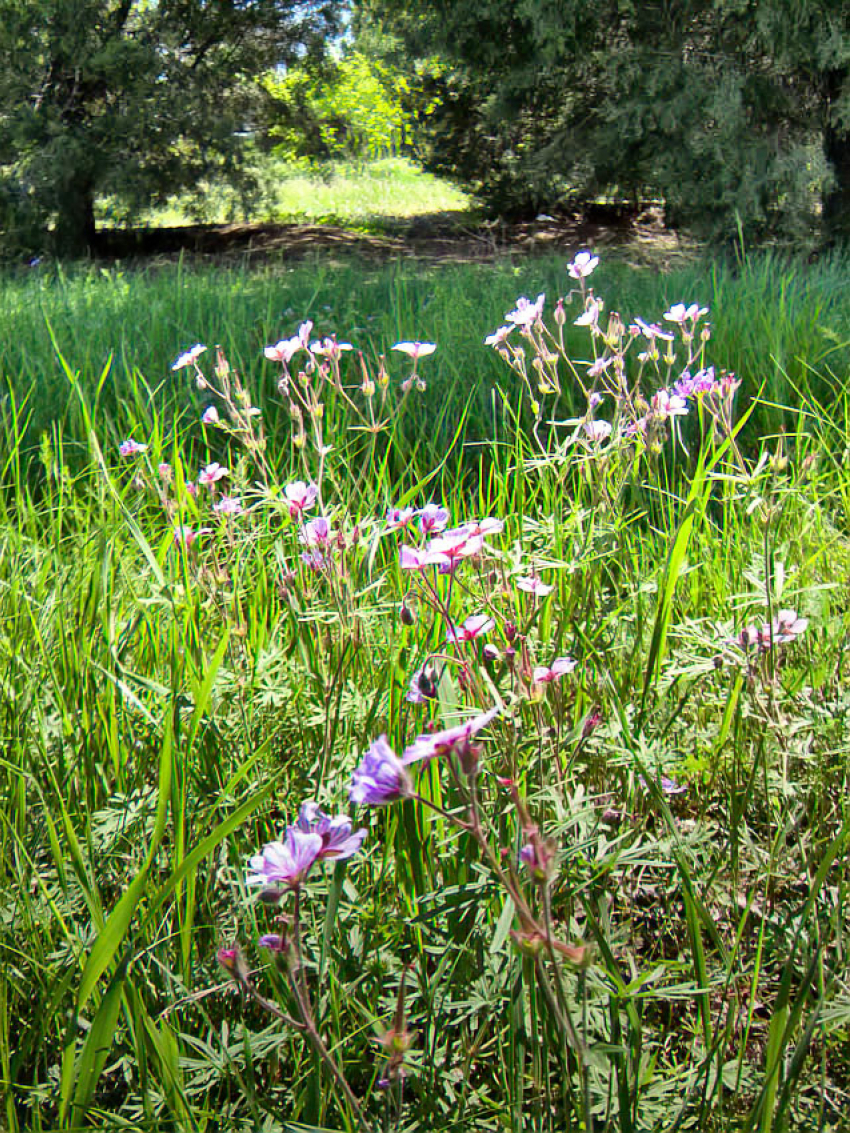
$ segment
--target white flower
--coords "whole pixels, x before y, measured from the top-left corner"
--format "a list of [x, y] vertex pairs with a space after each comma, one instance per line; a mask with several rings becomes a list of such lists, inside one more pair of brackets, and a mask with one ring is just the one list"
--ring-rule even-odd
[[408, 355], [415, 361], [420, 357], [428, 356], [434, 353], [436, 349], [436, 345], [432, 343], [403, 341], [397, 343], [391, 347], [391, 349]]
[[599, 260], [598, 256], [593, 256], [591, 252], [585, 250], [577, 254], [572, 263], [568, 265], [568, 272], [573, 279], [579, 280], [585, 278], [591, 274], [598, 264]]
[[520, 297], [517, 301], [516, 308], [505, 316], [507, 321], [523, 328], [528, 329], [541, 318], [545, 300], [545, 293], [539, 294], [535, 303], [531, 303], [526, 297]]
[[677, 323], [682, 326], [688, 321], [695, 321], [700, 317], [708, 313], [708, 308], [700, 307], [696, 304], [692, 304], [687, 307], [682, 303], [677, 303], [664, 313], [664, 318], [669, 321]]

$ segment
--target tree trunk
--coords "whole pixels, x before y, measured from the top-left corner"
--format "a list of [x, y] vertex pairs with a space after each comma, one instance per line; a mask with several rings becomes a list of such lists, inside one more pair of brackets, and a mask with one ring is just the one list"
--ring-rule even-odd
[[834, 180], [833, 186], [822, 197], [822, 215], [826, 239], [831, 244], [846, 243], [850, 238], [850, 133], [845, 129], [839, 129], [832, 120], [831, 109], [848, 77], [845, 71], [834, 71], [829, 73], [826, 83], [827, 117], [823, 143], [825, 156], [830, 165]]
[[56, 253], [61, 256], [72, 258], [83, 258], [94, 254], [95, 248], [96, 228], [94, 210], [94, 189], [89, 185], [71, 183], [65, 188], [60, 201], [54, 231], [54, 241]]

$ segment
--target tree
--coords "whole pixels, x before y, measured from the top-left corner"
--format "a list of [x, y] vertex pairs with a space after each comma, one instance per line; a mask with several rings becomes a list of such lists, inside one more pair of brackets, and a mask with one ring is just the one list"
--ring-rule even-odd
[[419, 114], [422, 151], [429, 167], [465, 182], [501, 211], [522, 210], [606, 194], [664, 198], [670, 220], [716, 235], [731, 236], [742, 226], [749, 235], [797, 235], [822, 222], [833, 239], [850, 235], [850, 2], [842, 0], [488, 0], [362, 0], [359, 19], [380, 23], [401, 37], [408, 51], [419, 59], [421, 104], [430, 110]]
[[160, 201], [173, 192], [196, 186], [200, 179], [218, 175], [233, 180], [244, 174], [242, 134], [251, 121], [259, 90], [256, 79], [269, 68], [319, 50], [335, 25], [336, 7], [330, 0], [0, 0], [0, 234], [7, 245], [51, 245], [61, 253], [80, 254], [93, 246], [95, 196], [114, 193], [130, 211]]

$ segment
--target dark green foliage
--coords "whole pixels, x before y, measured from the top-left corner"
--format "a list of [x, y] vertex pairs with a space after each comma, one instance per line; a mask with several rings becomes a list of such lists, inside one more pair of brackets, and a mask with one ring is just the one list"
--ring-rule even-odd
[[268, 68], [318, 46], [332, 24], [333, 5], [316, 0], [304, 4], [288, 0], [163, 0], [0, 0], [0, 233], [7, 247], [21, 251], [50, 246], [74, 254], [87, 251], [94, 239], [94, 197], [113, 193], [127, 211], [162, 200], [172, 191], [196, 188], [202, 179], [239, 178], [244, 140], [239, 135], [250, 127], [256, 101], [255, 77]]
[[671, 4], [599, 0], [583, 3], [536, 0], [444, 3], [439, 0], [367, 0], [359, 19], [392, 29], [419, 60], [419, 119], [422, 153], [430, 167], [470, 185], [499, 212], [520, 212], [607, 195], [638, 199], [663, 197], [670, 221], [712, 236], [733, 237], [741, 227], [748, 236], [808, 237], [822, 219], [830, 236], [841, 238], [850, 226], [850, 7], [845, 3], [778, 4], [775, 0], [686, 0]]

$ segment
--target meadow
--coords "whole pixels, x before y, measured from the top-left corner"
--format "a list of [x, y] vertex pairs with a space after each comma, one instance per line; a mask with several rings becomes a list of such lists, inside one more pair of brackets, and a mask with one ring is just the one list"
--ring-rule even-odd
[[466, 265], [271, 262], [263, 267], [37, 268], [5, 277], [0, 293], [3, 457], [0, 490], [0, 1067], [4, 1128], [165, 1130], [720, 1131], [843, 1130], [848, 1096], [848, 707], [844, 678], [850, 545], [847, 259], [837, 255], [809, 265], [767, 253], [657, 272], [612, 253], [598, 263], [573, 254]]

